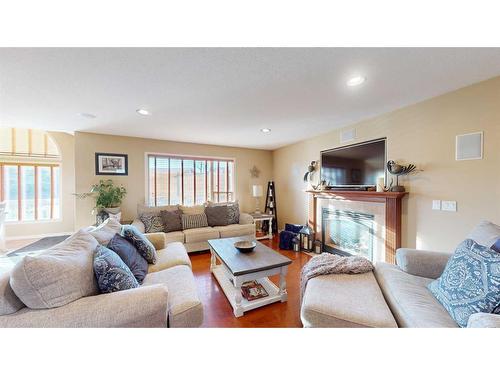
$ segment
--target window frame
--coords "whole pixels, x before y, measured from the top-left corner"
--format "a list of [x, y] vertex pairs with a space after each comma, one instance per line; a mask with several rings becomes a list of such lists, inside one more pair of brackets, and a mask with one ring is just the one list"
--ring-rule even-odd
[[[55, 184], [55, 168], [59, 168], [59, 182], [62, 186], [62, 163], [57, 163], [17, 162], [0, 160], [0, 202], [5, 200], [4, 177], [4, 166], [12, 166], [17, 167], [17, 220], [5, 220], [5, 224], [42, 223], [62, 221], [62, 208], [61, 185], [59, 188], [59, 214], [56, 218], [55, 203], [55, 193], [56, 189]], [[33, 167], [34, 189], [34, 219], [23, 220], [23, 218], [22, 179], [22, 167]], [[40, 176], [39, 167], [46, 167], [50, 168], [50, 219], [39, 218], [39, 209], [38, 204], [40, 199], [41, 191], [39, 188], [38, 177]]]
[[[155, 202], [150, 202], [150, 190], [149, 161], [150, 157], [157, 157], [181, 160], [181, 180], [180, 205], [184, 205], [184, 160], [193, 160], [194, 170], [193, 178], [194, 182], [193, 195], [194, 200], [193, 201], [195, 206], [197, 204], [196, 197], [196, 161], [205, 161], [205, 202], [210, 201], [214, 198], [209, 196], [208, 187], [208, 175], [212, 172], [208, 170], [208, 162], [233, 162], [233, 179], [232, 183], [233, 191], [221, 192], [220, 191], [216, 192], [218, 196], [222, 193], [233, 196], [231, 201], [236, 201], [237, 197], [236, 188], [236, 166], [237, 160], [233, 157], [223, 157], [209, 156], [191, 155], [167, 153], [149, 152], [145, 152], [145, 204], [152, 207], [157, 207], [157, 195], [155, 192]], [[170, 173], [168, 173], [168, 197], [167, 201], [170, 206]], [[229, 175], [226, 170], [226, 188], [229, 189]], [[212, 190], [211, 193], [214, 194], [213, 187], [213, 180], [210, 185]], [[154, 180], [156, 186], [156, 172]], [[170, 169], [170, 160], [169, 162], [169, 171]], [[154, 203], [154, 205], [150, 205], [150, 203]], [[229, 164], [227, 164], [228, 169]]]

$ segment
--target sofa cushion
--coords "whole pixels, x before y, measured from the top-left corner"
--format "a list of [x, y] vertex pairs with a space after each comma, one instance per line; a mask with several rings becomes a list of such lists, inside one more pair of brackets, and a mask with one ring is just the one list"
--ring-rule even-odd
[[11, 314], [19, 310], [25, 306], [23, 302], [19, 299], [12, 289], [10, 285], [10, 272], [6, 272], [0, 275], [0, 315], [6, 315]]
[[165, 249], [159, 250], [157, 253], [158, 259], [156, 264], [149, 266], [149, 273], [153, 272], [157, 272], [164, 269], [179, 265], [183, 265], [187, 266], [191, 268], [191, 262], [187, 253], [186, 249], [182, 243], [178, 242], [168, 243]]
[[190, 243], [206, 241], [210, 239], [215, 239], [220, 238], [219, 230], [217, 228], [207, 227], [202, 228], [198, 228], [190, 229], [184, 231], [185, 239], [185, 243]]
[[138, 229], [131, 225], [123, 225], [121, 235], [126, 239], [132, 243], [142, 256], [146, 259], [148, 263], [153, 264], [156, 262], [156, 250], [154, 245], [149, 241], [145, 235], [141, 233]]
[[103, 245], [107, 245], [112, 238], [113, 238], [115, 234], [120, 233], [122, 226], [118, 220], [112, 218], [108, 218], [100, 225], [89, 232], [98, 242], [99, 244]]
[[115, 252], [101, 245], [99, 245], [94, 255], [94, 262], [93, 264], [95, 277], [96, 277], [99, 289], [101, 293], [111, 293], [135, 288], [140, 285], [133, 274], [127, 266]]
[[24, 304], [33, 309], [51, 308], [65, 305], [83, 297], [98, 294], [98, 289], [93, 270], [93, 256], [98, 243], [94, 237], [84, 230], [80, 230], [61, 243], [35, 256], [26, 256], [14, 266], [11, 272], [10, 284], [15, 293]]
[[139, 218], [144, 225], [144, 232], [147, 233], [152, 233], [163, 232], [164, 230], [164, 226], [162, 218], [160, 214], [161, 213], [142, 213], [139, 217]]
[[244, 236], [255, 236], [255, 224], [233, 224], [231, 225], [214, 227], [220, 232], [220, 238], [224, 238]]
[[184, 265], [180, 265], [160, 271], [148, 274], [143, 285], [144, 286], [156, 284], [163, 284], [167, 286], [168, 294], [168, 313], [169, 327], [199, 327], [203, 321], [203, 307], [198, 295], [194, 277], [190, 268]]
[[208, 225], [213, 227], [216, 226], [224, 226], [229, 224], [228, 218], [229, 216], [229, 210], [227, 206], [215, 206], [213, 207], [206, 207], [205, 212], [207, 216]]
[[161, 216], [164, 228], [164, 232], [168, 233], [169, 232], [182, 231], [183, 227], [182, 226], [182, 211], [180, 210], [171, 211], [167, 211], [163, 210], [165, 211], [161, 211]]
[[205, 205], [195, 205], [193, 206], [180, 206], [180, 210], [181, 210], [183, 215], [197, 215], [201, 214], [205, 212]]
[[124, 238], [119, 234], [115, 234], [112, 240], [108, 243], [107, 248], [111, 250], [116, 253], [127, 266], [133, 274], [137, 281], [141, 284], [143, 281], [148, 271], [148, 264], [146, 260], [131, 243]]
[[481, 312], [486, 313], [492, 313], [500, 303], [500, 254], [489, 248], [478, 244], [473, 239], [467, 239], [461, 243], [448, 263], [442, 275], [430, 284], [428, 288], [449, 313], [454, 320], [462, 327], [466, 327], [469, 318], [472, 314]]
[[175, 231], [177, 232], [173, 232], [165, 233], [165, 239], [166, 243], [179, 242], [183, 243], [185, 240], [185, 236], [183, 231]]
[[183, 214], [182, 217], [183, 230], [198, 228], [207, 227], [208, 225], [207, 217], [205, 213], [201, 213], [203, 214], [187, 215]]
[[375, 267], [375, 275], [386, 300], [397, 322], [399, 327], [408, 327], [412, 328], [425, 327], [431, 328], [448, 327], [457, 327], [457, 325], [440, 303], [436, 300], [427, 288], [428, 284], [434, 280], [412, 275], [404, 272], [395, 265], [384, 263], [377, 263]]
[[353, 275], [341, 274], [322, 275], [309, 280], [304, 294], [301, 312], [301, 319], [305, 327], [398, 327], [386, 303], [372, 271], [366, 273]]
[[149, 206], [141, 204], [137, 204], [137, 216], [139, 217], [141, 214], [146, 213], [157, 213], [159, 214], [162, 210], [169, 211], [174, 211], [179, 209], [179, 205], [174, 205], [154, 206]]
[[495, 247], [496, 242], [500, 239], [500, 226], [497, 225], [489, 221], [483, 220], [477, 225], [467, 237], [469, 239], [471, 239], [480, 245], [489, 248]]

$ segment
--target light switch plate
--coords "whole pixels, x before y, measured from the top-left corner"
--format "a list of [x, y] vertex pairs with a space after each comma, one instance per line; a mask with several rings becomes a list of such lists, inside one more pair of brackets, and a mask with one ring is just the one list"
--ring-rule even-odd
[[453, 212], [457, 211], [457, 202], [455, 201], [442, 201], [441, 209], [444, 211], [453, 211]]
[[432, 203], [432, 210], [441, 210], [441, 200], [433, 200]]

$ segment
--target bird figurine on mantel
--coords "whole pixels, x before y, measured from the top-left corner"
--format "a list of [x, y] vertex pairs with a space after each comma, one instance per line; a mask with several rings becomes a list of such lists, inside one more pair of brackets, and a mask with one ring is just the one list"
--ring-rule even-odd
[[304, 176], [303, 180], [306, 182], [310, 181], [316, 169], [316, 166], [317, 162], [313, 160], [308, 167], [307, 171]]
[[[390, 192], [405, 192], [404, 186], [400, 186], [398, 178], [402, 175], [406, 175], [415, 171], [417, 167], [413, 164], [409, 164], [406, 166], [399, 164], [392, 160], [387, 162], [387, 169], [389, 173], [396, 176], [396, 185], [390, 187]], [[391, 184], [392, 186], [392, 181]]]

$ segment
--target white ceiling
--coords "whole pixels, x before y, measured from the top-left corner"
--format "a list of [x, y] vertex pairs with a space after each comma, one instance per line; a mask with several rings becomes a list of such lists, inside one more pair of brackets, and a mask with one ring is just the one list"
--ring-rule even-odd
[[[444, 93], [500, 74], [500, 48], [211, 48], [18, 48], [0, 48], [0, 126], [41, 128], [46, 130], [81, 131], [253, 148], [273, 149]], [[366, 84], [354, 88], [345, 86], [346, 79], [355, 74], [367, 76]], [[151, 117], [140, 116], [134, 110], [143, 106], [153, 112]], [[95, 120], [77, 116], [81, 112], [96, 114]], [[265, 127], [272, 128], [272, 133], [263, 134], [258, 130]]]

